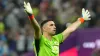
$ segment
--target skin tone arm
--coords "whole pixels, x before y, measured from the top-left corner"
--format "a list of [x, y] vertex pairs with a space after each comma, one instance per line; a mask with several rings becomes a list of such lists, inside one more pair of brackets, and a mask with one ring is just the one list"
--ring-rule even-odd
[[38, 39], [39, 39], [42, 34], [41, 31], [41, 29], [38, 23], [35, 18], [31, 20], [30, 21], [34, 29], [34, 35], [35, 37], [33, 38]]
[[33, 27], [35, 32], [34, 31], [34, 35], [35, 37], [33, 38], [38, 39], [39, 39], [42, 34], [41, 31], [41, 29], [38, 23], [34, 17], [33, 12], [31, 6], [29, 2], [28, 3], [24, 2], [24, 9], [28, 15], [30, 21]]
[[63, 40], [64, 40], [74, 31], [78, 28], [81, 24], [82, 23], [85, 21], [91, 20], [90, 16], [91, 16], [89, 11], [84, 9], [83, 7], [82, 12], [82, 18], [79, 18], [77, 21], [73, 23], [69, 26], [68, 27], [67, 29], [66, 29], [62, 32], [63, 36]]
[[67, 29], [66, 29], [62, 32], [63, 36], [63, 40], [64, 40], [74, 31], [81, 25], [81, 23], [78, 19], [77, 21], [73, 23], [69, 26], [68, 27]]

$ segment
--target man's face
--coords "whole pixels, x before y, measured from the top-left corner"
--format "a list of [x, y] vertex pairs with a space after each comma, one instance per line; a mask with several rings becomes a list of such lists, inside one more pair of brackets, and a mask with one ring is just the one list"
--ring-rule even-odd
[[52, 21], [48, 21], [43, 27], [43, 31], [49, 33], [50, 35], [54, 35], [56, 32], [56, 27], [54, 22]]

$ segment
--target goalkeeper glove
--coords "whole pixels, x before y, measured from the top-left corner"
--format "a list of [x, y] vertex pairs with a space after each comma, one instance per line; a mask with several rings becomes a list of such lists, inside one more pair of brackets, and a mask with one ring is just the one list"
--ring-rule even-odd
[[85, 20], [88, 21], [86, 20], [91, 20], [90, 16], [91, 16], [89, 11], [84, 9], [83, 7], [82, 12], [82, 18], [79, 18], [79, 19], [81, 22], [82, 24]]
[[29, 2], [27, 4], [24, 0], [24, 9], [28, 15], [28, 16], [30, 19], [34, 19], [33, 11], [32, 10], [31, 6]]

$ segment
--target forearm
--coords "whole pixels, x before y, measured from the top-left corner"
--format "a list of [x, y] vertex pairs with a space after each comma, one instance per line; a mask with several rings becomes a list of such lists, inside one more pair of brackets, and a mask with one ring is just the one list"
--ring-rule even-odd
[[[34, 37], [35, 39], [39, 39], [41, 35], [41, 30], [40, 26], [34, 17], [30, 17], [29, 15], [29, 19], [34, 29]], [[32, 16], [32, 15], [31, 14], [31, 16]]]
[[62, 32], [64, 39], [64, 40], [73, 32], [83, 23], [79, 20], [76, 21], [69, 26]]
[[32, 25], [35, 31], [36, 29], [36, 31], [41, 29], [40, 28], [40, 27], [38, 23], [34, 17], [30, 18], [32, 17], [29, 17], [30, 22]]
[[82, 23], [78, 20], [76, 21], [67, 27], [66, 31], [71, 32], [75, 31], [81, 24]]

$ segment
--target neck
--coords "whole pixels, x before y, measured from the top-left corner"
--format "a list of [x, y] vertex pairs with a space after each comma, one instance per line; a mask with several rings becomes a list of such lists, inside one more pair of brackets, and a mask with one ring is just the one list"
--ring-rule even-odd
[[43, 32], [43, 37], [44, 35], [47, 39], [51, 40], [52, 39], [52, 35], [49, 34], [45, 32]]

